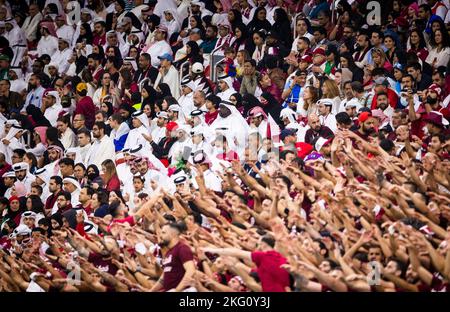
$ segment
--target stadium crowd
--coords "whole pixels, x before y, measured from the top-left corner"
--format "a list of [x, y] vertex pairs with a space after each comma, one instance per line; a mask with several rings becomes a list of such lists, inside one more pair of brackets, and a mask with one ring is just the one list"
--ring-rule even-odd
[[378, 26], [372, 22], [366, 0], [149, 0], [84, 0], [0, 0], [0, 291], [55, 292], [97, 291], [102, 292], [192, 291], [205, 292], [389, 292], [450, 292], [450, 34], [450, 2], [446, 0], [383, 0]]

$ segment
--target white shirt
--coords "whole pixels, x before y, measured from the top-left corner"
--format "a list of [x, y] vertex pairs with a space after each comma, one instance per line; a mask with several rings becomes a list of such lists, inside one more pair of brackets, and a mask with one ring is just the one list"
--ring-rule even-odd
[[161, 83], [166, 83], [169, 87], [173, 97], [177, 98], [178, 99], [180, 95], [179, 80], [179, 74], [177, 69], [172, 65], [169, 69], [167, 73], [163, 76], [159, 73], [156, 79], [155, 84], [155, 88]]
[[68, 127], [62, 135], [60, 139], [60, 140], [63, 145], [65, 149], [67, 149], [71, 147], [75, 147], [76, 145], [76, 138], [75, 134], [72, 129]]
[[44, 117], [48, 120], [53, 127], [56, 127], [57, 125], [57, 121], [59, 114], [62, 110], [64, 108], [60, 105], [62, 104], [56, 104], [56, 103], [50, 107], [47, 107], [44, 113]]
[[319, 117], [321, 124], [326, 126], [332, 130], [334, 134], [335, 132], [336, 134], [337, 128], [336, 120], [334, 114], [330, 114], [332, 113], [329, 114], [325, 116], [319, 116]]
[[162, 56], [163, 54], [168, 53], [172, 55], [172, 51], [170, 46], [166, 41], [162, 40], [160, 41], [156, 41], [145, 51], [150, 54], [152, 66], [156, 68], [158, 68], [160, 64], [160, 59], [159, 61], [158, 56]]
[[51, 57], [51, 61], [58, 64], [59, 65], [59, 69], [58, 71], [60, 75], [65, 74], [69, 68], [70, 64], [69, 65], [68, 59], [71, 58], [73, 51], [68, 48], [62, 51], [58, 49]]
[[115, 160], [115, 146], [112, 140], [109, 136], [105, 135], [102, 139], [96, 139], [93, 143], [86, 156], [86, 165], [95, 164], [99, 168], [101, 168], [101, 164], [108, 159]]
[[56, 51], [58, 48], [58, 39], [53, 36], [49, 35], [45, 37], [41, 37], [41, 38], [38, 43], [37, 48], [37, 52], [38, 56], [40, 56], [44, 54], [53, 55]]
[[71, 42], [74, 36], [74, 31], [73, 27], [67, 25], [63, 25], [62, 27], [56, 29], [56, 33], [58, 36], [58, 38], [62, 38], [66, 40], [68, 40], [68, 42]]

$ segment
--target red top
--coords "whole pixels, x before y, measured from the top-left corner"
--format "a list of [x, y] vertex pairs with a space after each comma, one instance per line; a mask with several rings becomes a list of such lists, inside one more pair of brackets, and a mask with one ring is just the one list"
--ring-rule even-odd
[[74, 116], [78, 114], [83, 114], [86, 120], [86, 126], [90, 129], [92, 128], [95, 120], [95, 116], [96, 108], [91, 97], [87, 96], [85, 96], [76, 104], [76, 108], [74, 112]]
[[262, 285], [262, 292], [286, 292], [285, 288], [290, 286], [289, 273], [285, 270], [279, 267], [288, 261], [279, 253], [275, 251], [268, 251], [266, 252], [252, 252], [251, 257], [252, 261], [257, 265], [257, 272]]
[[164, 276], [163, 289], [166, 291], [176, 288], [181, 281], [185, 274], [185, 270], [183, 264], [189, 261], [193, 261], [193, 255], [191, 249], [186, 245], [180, 242], [179, 241], [176, 245], [167, 252], [162, 262], [164, 271]]
[[217, 110], [213, 113], [207, 112], [205, 115], [205, 122], [209, 125], [210, 125], [214, 122], [218, 115], [218, 111]]
[[115, 175], [113, 175], [107, 184], [106, 189], [108, 192], [115, 191], [116, 191], [120, 190], [120, 181], [116, 173]]
[[[390, 106], [395, 109], [397, 106], [398, 100], [398, 96], [395, 91], [390, 88], [388, 88], [387, 91], [388, 98]], [[376, 94], [373, 98], [373, 100], [371, 106], [371, 110], [372, 110], [376, 109], [377, 103], [377, 96]]]

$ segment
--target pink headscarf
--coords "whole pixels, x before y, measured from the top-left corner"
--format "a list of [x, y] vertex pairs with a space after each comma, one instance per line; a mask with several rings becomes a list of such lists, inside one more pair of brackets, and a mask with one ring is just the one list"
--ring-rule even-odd
[[47, 146], [46, 133], [47, 127], [43, 126], [38, 126], [40, 127], [35, 127], [35, 129], [34, 129], [39, 136], [41, 141], [44, 146]]
[[419, 7], [417, 2], [413, 2], [415, 3], [410, 4], [408, 8], [408, 9], [410, 8], [414, 10], [417, 17], [418, 14], [419, 8]]
[[227, 12], [231, 10], [232, 8], [232, 4], [231, 0], [220, 0], [221, 3], [223, 8], [224, 12]]
[[14, 187], [16, 194], [17, 197], [21, 197], [26, 196], [27, 192], [26, 193], [26, 188], [24, 183], [17, 181], [14, 183]]
[[40, 23], [40, 26], [44, 28], [47, 28], [51, 36], [58, 37], [56, 33], [55, 24], [52, 22], [50, 22], [44, 21]]

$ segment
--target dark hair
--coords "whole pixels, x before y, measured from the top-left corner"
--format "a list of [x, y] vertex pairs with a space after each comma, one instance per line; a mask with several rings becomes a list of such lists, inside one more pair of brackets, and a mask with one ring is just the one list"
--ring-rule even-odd
[[179, 221], [181, 222], [175, 222], [177, 223], [172, 222], [168, 224], [169, 227], [175, 229], [180, 233], [182, 233], [187, 230], [187, 227], [184, 221]]
[[327, 32], [325, 28], [321, 26], [317, 27], [314, 28], [314, 32], [316, 31], [320, 33], [322, 35], [326, 37], [327, 36]]
[[87, 137], [91, 138], [91, 134], [90, 131], [85, 128], [82, 128], [77, 131], [77, 135], [82, 134], [86, 135]]
[[272, 248], [274, 248], [276, 242], [274, 238], [275, 237], [273, 237], [269, 235], [266, 235], [262, 237], [261, 241], [265, 243], [271, 247]]
[[92, 53], [88, 55], [87, 59], [89, 59], [90, 58], [100, 62], [102, 59], [99, 54], [96, 53]]
[[25, 156], [26, 152], [24, 149], [15, 149], [14, 148], [13, 153], [17, 154], [20, 158], [23, 158]]
[[32, 184], [34, 185], [30, 188], [33, 189], [31, 188], [36, 188], [39, 195], [42, 195], [43, 191], [43, 190], [42, 186], [36, 184]]
[[70, 167], [74, 168], [75, 164], [73, 159], [65, 157], [66, 158], [63, 158], [59, 160], [59, 164], [63, 164], [67, 166], [72, 166]]
[[102, 129], [104, 131], [106, 130], [106, 126], [104, 122], [100, 122], [98, 121], [93, 124], [96, 125], [99, 129], [100, 130]]
[[63, 184], [62, 180], [63, 180], [61, 176], [55, 176], [57, 175], [50, 177], [50, 179], [53, 179], [57, 185], [58, 185], [62, 186]]
[[64, 197], [67, 201], [71, 201], [71, 193], [66, 191], [62, 191], [58, 194], [58, 198], [60, 196], [64, 196]]
[[342, 124], [346, 125], [350, 125], [352, 122], [352, 121], [349, 115], [345, 112], [339, 112], [339, 113], [335, 115], [336, 122]]
[[111, 115], [111, 119], [115, 121], [120, 124], [123, 122], [123, 118], [122, 117], [119, 113], [114, 113], [116, 114]]
[[86, 185], [87, 186], [82, 187], [87, 190], [88, 197], [89, 196], [91, 196], [91, 198], [94, 193], [94, 190], [90, 187]]
[[391, 152], [395, 146], [394, 144], [391, 140], [387, 139], [382, 139], [379, 144], [382, 149], [387, 152]]

